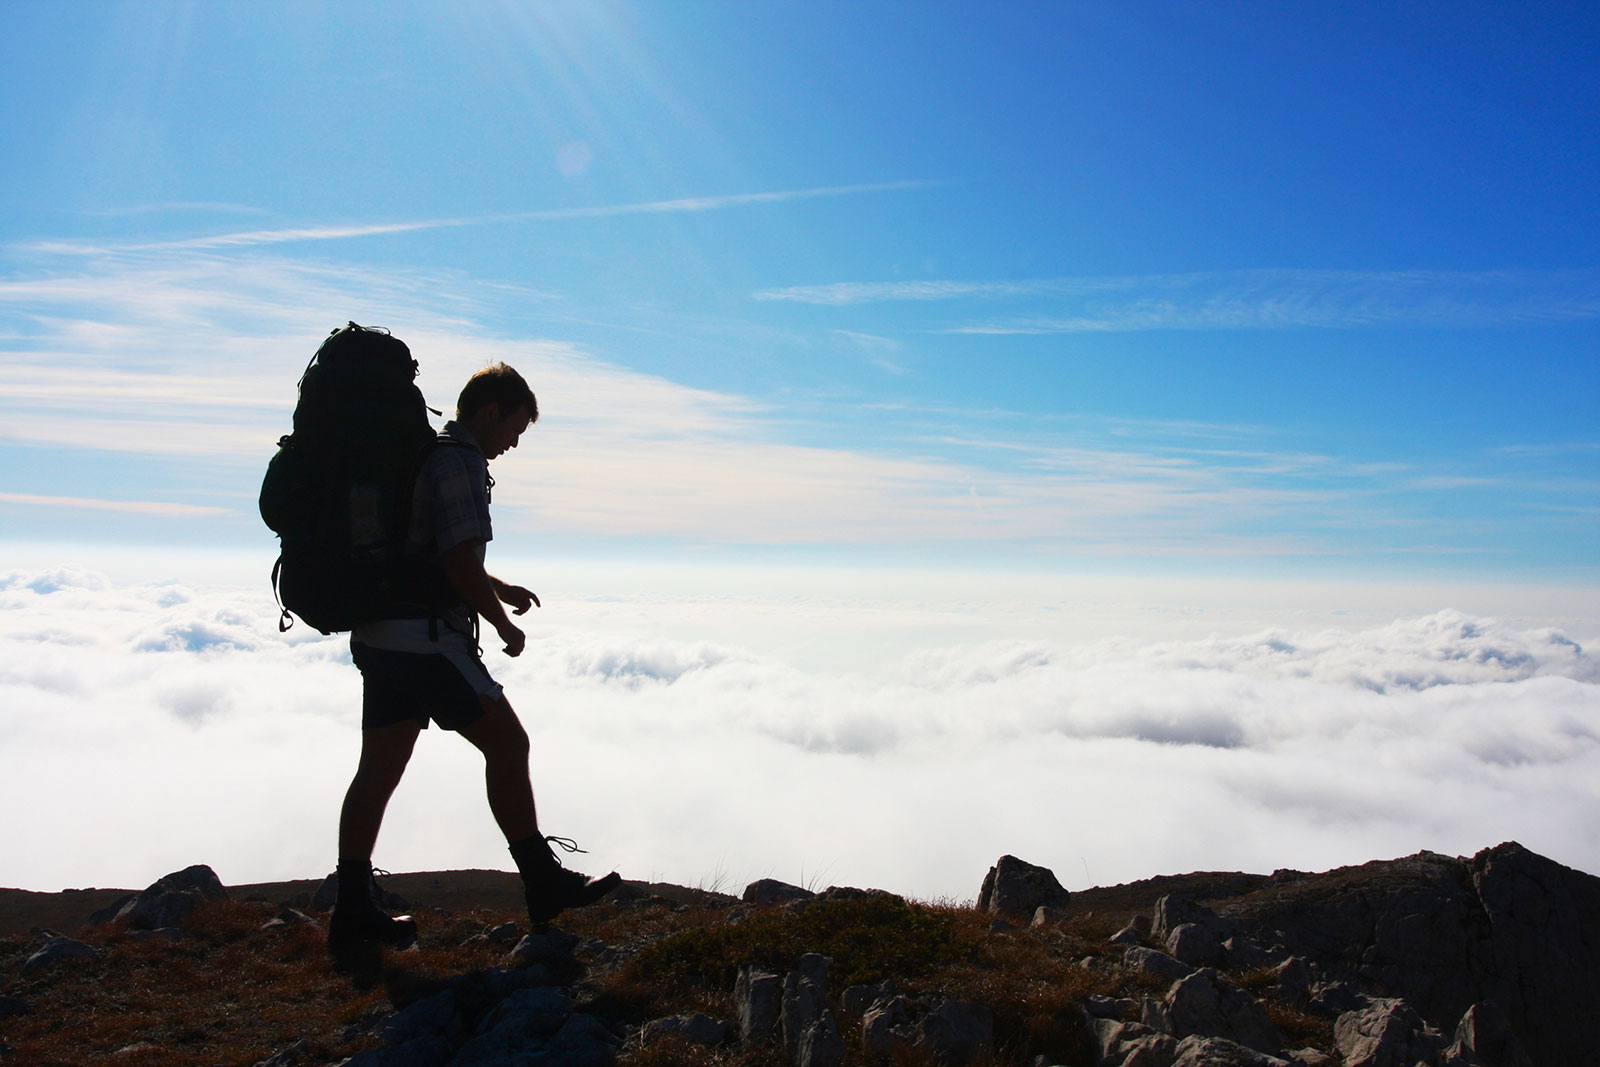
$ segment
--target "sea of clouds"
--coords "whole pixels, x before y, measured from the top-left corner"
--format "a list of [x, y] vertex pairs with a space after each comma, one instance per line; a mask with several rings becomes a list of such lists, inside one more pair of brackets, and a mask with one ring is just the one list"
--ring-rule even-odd
[[[1052, 867], [1069, 889], [1195, 869], [1320, 869], [1427, 849], [1463, 855], [1511, 838], [1570, 866], [1600, 873], [1600, 656], [1582, 645], [1597, 635], [1443, 609], [1342, 626], [1262, 626], [1243, 616], [1166, 629], [1077, 617], [1073, 628], [990, 603], [961, 613], [911, 597], [870, 602], [761, 593], [696, 596], [559, 595], [527, 620], [531, 641], [523, 657], [486, 656], [530, 732], [543, 829], [581, 840], [581, 867], [732, 890], [765, 875], [799, 883], [873, 885], [924, 898], [972, 898], [993, 859], [1006, 852]], [[209, 862], [229, 884], [321, 875], [333, 866], [337, 808], [358, 754], [360, 684], [345, 641], [298, 626], [280, 634], [270, 592], [257, 587], [117, 581], [91, 569], [49, 567], [0, 573], [0, 885], [46, 890], [87, 885], [140, 887], [168, 870]], [[511, 866], [481, 794], [481, 762], [465, 742], [430, 729], [390, 809], [375, 861], [393, 871]]]

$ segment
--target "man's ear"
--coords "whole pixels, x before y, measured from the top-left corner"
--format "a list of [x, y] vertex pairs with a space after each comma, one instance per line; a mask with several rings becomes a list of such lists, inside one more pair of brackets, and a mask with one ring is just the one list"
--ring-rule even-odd
[[491, 423], [497, 424], [500, 420], [500, 411], [498, 401], [491, 400], [481, 408], [484, 417]]

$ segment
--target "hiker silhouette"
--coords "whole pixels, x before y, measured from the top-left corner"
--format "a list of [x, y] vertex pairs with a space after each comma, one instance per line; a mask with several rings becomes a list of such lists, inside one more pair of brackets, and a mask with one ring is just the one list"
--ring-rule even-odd
[[563, 866], [550, 845], [581, 852], [573, 842], [540, 832], [529, 771], [529, 739], [503, 690], [482, 663], [479, 620], [492, 626], [506, 655], [521, 655], [527, 637], [511, 619], [541, 605], [533, 591], [491, 575], [485, 568], [486, 545], [491, 539], [489, 462], [513, 449], [539, 416], [536, 398], [519, 372], [501, 362], [484, 368], [467, 380], [444, 431], [433, 434], [414, 383], [416, 364], [405, 344], [387, 333], [351, 323], [329, 335], [301, 380], [294, 434], [284, 437], [263, 485], [262, 515], [284, 540], [274, 579], [284, 606], [282, 628], [292, 624], [292, 612], [325, 632], [350, 629], [352, 658], [363, 678], [362, 743], [358, 765], [341, 807], [338, 836], [337, 899], [329, 922], [328, 947], [342, 964], [379, 946], [401, 946], [416, 938], [416, 923], [408, 916], [391, 917], [380, 908], [372, 857], [388, 802], [403, 775], [418, 737], [430, 722], [461, 735], [483, 754], [489, 805], [523, 880], [530, 923], [539, 930], [563, 910], [592, 903], [621, 883], [615, 871], [594, 880]]

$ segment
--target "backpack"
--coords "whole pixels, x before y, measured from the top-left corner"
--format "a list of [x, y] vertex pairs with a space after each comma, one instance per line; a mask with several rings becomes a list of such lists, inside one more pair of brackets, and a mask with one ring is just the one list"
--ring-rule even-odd
[[440, 569], [408, 558], [406, 550], [414, 482], [422, 462], [438, 441], [423, 398], [414, 381], [419, 367], [405, 344], [388, 333], [350, 323], [333, 331], [313, 356], [299, 382], [292, 433], [283, 436], [265, 474], [258, 503], [263, 520], [281, 539], [281, 551], [271, 576], [280, 611], [279, 632], [293, 625], [292, 613], [324, 634], [350, 630], [359, 623], [375, 618], [431, 615], [447, 584]]

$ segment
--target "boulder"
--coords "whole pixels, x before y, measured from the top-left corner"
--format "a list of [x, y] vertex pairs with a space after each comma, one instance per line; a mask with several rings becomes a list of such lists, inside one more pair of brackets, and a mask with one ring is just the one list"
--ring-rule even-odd
[[1183, 923], [1174, 928], [1165, 940], [1166, 951], [1175, 958], [1193, 967], [1215, 967], [1223, 965], [1227, 961], [1228, 951], [1218, 929], [1214, 926], [1197, 923]]
[[25, 977], [53, 967], [66, 960], [73, 959], [90, 959], [100, 957], [101, 951], [79, 940], [59, 935], [51, 935], [23, 963], [21, 972]]
[[1177, 1043], [1177, 1054], [1171, 1067], [1295, 1067], [1291, 1062], [1221, 1037], [1206, 1037], [1192, 1035]]
[[844, 990], [840, 999], [841, 1006], [846, 1014], [851, 1016], [862, 1017], [876, 1004], [892, 999], [899, 992], [896, 985], [891, 979], [885, 979], [874, 985], [859, 985], [850, 987]]
[[745, 903], [762, 904], [777, 904], [797, 900], [814, 898], [816, 894], [809, 890], [774, 879], [759, 879], [747, 885], [743, 892], [742, 899]]
[[1195, 968], [1165, 953], [1141, 946], [1127, 948], [1123, 956], [1123, 968], [1136, 973], [1148, 974], [1168, 984], [1178, 981], [1194, 973]]
[[720, 1044], [727, 1036], [727, 1025], [701, 1013], [658, 1018], [647, 1022], [640, 1032], [640, 1044], [647, 1044], [664, 1037], [677, 1037], [694, 1044], [712, 1046]]
[[384, 1021], [379, 1031], [380, 1038], [388, 1045], [399, 1045], [424, 1037], [443, 1037], [453, 1043], [461, 1036], [462, 1025], [453, 991], [447, 989], [413, 1002]]
[[1446, 1052], [1446, 1059], [1477, 1067], [1533, 1067], [1532, 1060], [1511, 1030], [1508, 1018], [1492, 1001], [1473, 1005], [1464, 1015], [1455, 1030], [1453, 1043]]
[[1535, 1064], [1547, 1067], [1586, 1062], [1600, 1046], [1600, 1012], [1570, 1010], [1571, 1005], [1600, 1003], [1600, 878], [1560, 865], [1510, 841], [1466, 859], [1425, 852], [1398, 860], [1380, 861], [1282, 882], [1227, 906], [1227, 914], [1262, 944], [1280, 943], [1291, 953], [1312, 961], [1325, 978], [1403, 998], [1434, 1028], [1449, 1032], [1473, 1005], [1492, 1001], [1503, 1007], [1511, 1030]]
[[1141, 1023], [1091, 1017], [1089, 1021], [1089, 1039], [1095, 1054], [1094, 1061], [1098, 1067], [1170, 1067], [1175, 1058], [1178, 1043], [1174, 1038]]
[[1373, 998], [1365, 1008], [1343, 1014], [1336, 1020], [1334, 1030], [1335, 1045], [1345, 1067], [1410, 1067], [1415, 1063], [1434, 1063], [1445, 1044], [1441, 1035], [1426, 1024], [1422, 1017], [1403, 1000], [1396, 998]]
[[818, 1019], [800, 1035], [791, 1064], [795, 1067], [843, 1067], [846, 1051], [844, 1043], [831, 1012], [824, 1010]]
[[739, 1019], [739, 1032], [741, 1041], [759, 1043], [771, 1040], [778, 1025], [783, 1001], [782, 985], [776, 975], [750, 966], [746, 966], [740, 969], [736, 983], [734, 1000]]
[[1277, 1053], [1282, 1047], [1282, 1037], [1260, 1002], [1228, 981], [1214, 969], [1204, 968], [1175, 983], [1162, 1001], [1174, 1035], [1193, 1035], [1225, 1038], [1260, 1052]]
[[1010, 855], [1003, 855], [986, 875], [979, 894], [978, 908], [1018, 922], [1029, 922], [1039, 907], [1065, 908], [1070, 896], [1049, 869], [1031, 864]]
[[886, 1000], [877, 1001], [862, 1017], [862, 1046], [870, 1061], [886, 1061], [892, 1059], [898, 1051], [908, 1048], [912, 1039], [910, 1002], [903, 996], [895, 996]]
[[111, 904], [92, 913], [87, 921], [91, 925], [97, 925], [114, 920], [123, 910], [137, 899], [139, 894], [135, 893], [128, 893], [116, 899]]
[[1236, 933], [1236, 925], [1226, 921], [1214, 911], [1202, 905], [1187, 893], [1170, 893], [1158, 898], [1150, 933], [1158, 941], [1166, 943], [1177, 928], [1184, 925], [1193, 925], [1215, 930], [1220, 934], [1219, 941]]
[[826, 1007], [822, 990], [800, 970], [790, 972], [785, 976], [780, 1021], [783, 1044], [791, 1063], [795, 1062], [800, 1053], [802, 1040], [812, 1027], [819, 1022]]
[[918, 1022], [914, 1043], [932, 1063], [949, 1067], [960, 1067], [990, 1055], [993, 1050], [993, 1020], [991, 1011], [983, 1005], [953, 1000], [944, 1002]]

